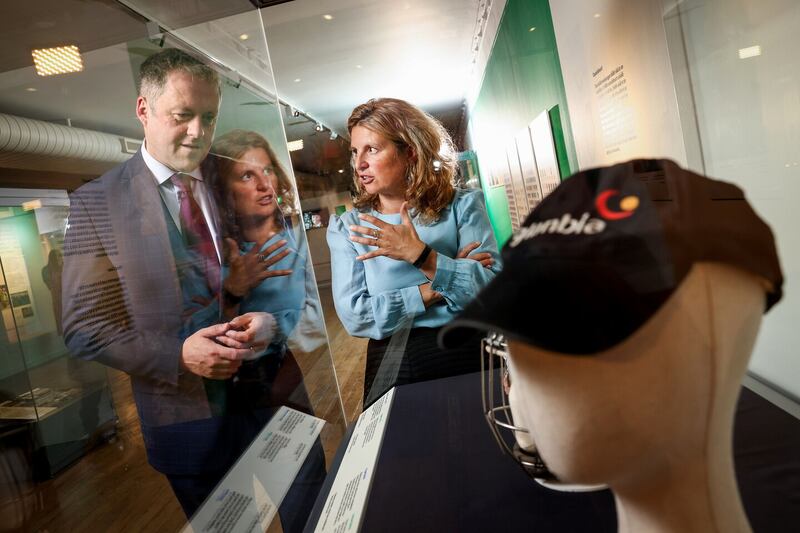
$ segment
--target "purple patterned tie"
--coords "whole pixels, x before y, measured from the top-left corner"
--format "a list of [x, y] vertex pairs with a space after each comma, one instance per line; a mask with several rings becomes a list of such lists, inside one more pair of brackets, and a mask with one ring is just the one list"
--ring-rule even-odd
[[220, 287], [220, 265], [210, 230], [202, 211], [192, 193], [191, 182], [192, 178], [189, 174], [176, 173], [170, 178], [177, 191], [180, 207], [180, 219], [182, 235], [187, 246], [198, 253], [204, 265], [205, 275], [213, 295], [217, 294]]

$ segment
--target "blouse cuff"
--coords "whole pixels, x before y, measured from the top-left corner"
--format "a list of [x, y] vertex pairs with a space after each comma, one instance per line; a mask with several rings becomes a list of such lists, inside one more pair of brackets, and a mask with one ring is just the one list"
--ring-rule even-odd
[[406, 312], [410, 315], [417, 315], [425, 312], [425, 307], [418, 286], [415, 285], [410, 287], [405, 287], [400, 290]]
[[458, 272], [458, 261], [442, 254], [438, 252], [437, 257], [436, 273], [432, 281], [432, 289], [437, 292], [444, 294], [450, 291], [455, 280], [457, 280]]

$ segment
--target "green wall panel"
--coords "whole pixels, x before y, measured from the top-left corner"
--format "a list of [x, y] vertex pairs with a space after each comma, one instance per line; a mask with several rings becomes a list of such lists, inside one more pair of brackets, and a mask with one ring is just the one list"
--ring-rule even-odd
[[[548, 0], [508, 0], [489, 59], [477, 100], [471, 111], [470, 122], [471, 139], [480, 163], [489, 142], [505, 139], [509, 141], [543, 111], [549, 111], [556, 139], [556, 146], [562, 178], [568, 177], [577, 166], [577, 158], [568, 115], [566, 97]], [[487, 207], [498, 242], [502, 245], [512, 233], [506, 198], [501, 186], [491, 190], [488, 183], [490, 173], [485, 161], [481, 165], [482, 185], [486, 191]]]
[[485, 196], [489, 218], [493, 228], [498, 245], [502, 246], [512, 235], [512, 227], [506, 197], [505, 186], [488, 188], [484, 184]]

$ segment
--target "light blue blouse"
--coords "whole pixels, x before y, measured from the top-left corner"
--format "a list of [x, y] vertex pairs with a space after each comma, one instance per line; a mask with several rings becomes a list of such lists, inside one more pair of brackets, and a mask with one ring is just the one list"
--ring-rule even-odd
[[[434, 224], [424, 225], [414, 219], [413, 223], [421, 240], [437, 251], [437, 270], [431, 287], [443, 295], [444, 301], [425, 309], [418, 286], [429, 281], [422, 272], [407, 262], [383, 257], [360, 261], [355, 258], [375, 248], [350, 241], [350, 225], [374, 226], [358, 218], [359, 210], [351, 210], [341, 216], [331, 216], [326, 237], [331, 251], [332, 287], [335, 307], [341, 322], [351, 335], [376, 339], [388, 338], [412, 319], [411, 327], [440, 327], [452, 320], [495, 275], [502, 268], [496, 242], [486, 213], [483, 195], [481, 190], [457, 190], [454, 199]], [[473, 259], [453, 259], [461, 248], [475, 241], [482, 243], [473, 253], [490, 252], [495, 261], [492, 267], [486, 268]], [[401, 224], [401, 214], [382, 214], [372, 210], [368, 213], [390, 224]]]
[[[282, 352], [284, 345], [298, 335], [309, 335], [305, 328], [302, 332], [295, 330], [305, 312], [314, 327], [320, 324], [312, 265], [308, 259], [307, 246], [302, 228], [288, 228], [276, 234], [263, 245], [262, 251], [282, 239], [287, 241], [286, 245], [275, 253], [288, 248], [289, 254], [273, 265], [269, 270], [291, 269], [292, 273], [286, 276], [268, 278], [252, 290], [241, 302], [238, 315], [253, 311], [269, 312], [275, 317], [278, 327], [278, 331], [266, 353]], [[243, 244], [245, 252], [251, 250], [255, 243], [247, 242]]]
[[[268, 312], [276, 319], [277, 330], [268, 349], [261, 354], [283, 353], [288, 342], [295, 351], [310, 352], [320, 346], [325, 340], [322, 315], [312, 265], [308, 257], [308, 248], [304, 230], [300, 227], [294, 227], [289, 223], [264, 244], [262, 251], [281, 240], [286, 240], [287, 244], [274, 253], [288, 250], [289, 254], [271, 266], [270, 270], [291, 269], [290, 275], [267, 278], [249, 292], [240, 304], [237, 315], [249, 312]], [[186, 337], [203, 327], [219, 323], [220, 319], [219, 300], [209, 292], [205, 279], [197, 276], [182, 276], [181, 281], [186, 312], [182, 333]], [[256, 243], [245, 241], [242, 245], [243, 252], [249, 252]], [[229, 268], [223, 265], [222, 272], [223, 279], [229, 275]]]

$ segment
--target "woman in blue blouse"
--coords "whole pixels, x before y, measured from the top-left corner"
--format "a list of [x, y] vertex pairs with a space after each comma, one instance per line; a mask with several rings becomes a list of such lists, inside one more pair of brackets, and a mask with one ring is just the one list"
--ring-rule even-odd
[[372, 100], [355, 108], [348, 121], [357, 193], [353, 210], [330, 220], [327, 237], [331, 252], [334, 303], [341, 322], [351, 335], [369, 338], [365, 377], [364, 408], [393, 386], [480, 370], [479, 338], [460, 350], [441, 351], [436, 344], [437, 330], [451, 320], [494, 276], [500, 267], [497, 246], [487, 217], [482, 193], [477, 190], [456, 190], [452, 184], [457, 165], [451, 139], [440, 123], [406, 101], [385, 98]]

